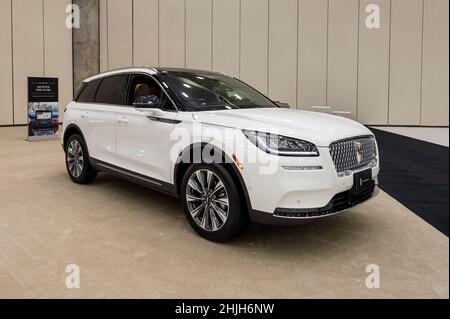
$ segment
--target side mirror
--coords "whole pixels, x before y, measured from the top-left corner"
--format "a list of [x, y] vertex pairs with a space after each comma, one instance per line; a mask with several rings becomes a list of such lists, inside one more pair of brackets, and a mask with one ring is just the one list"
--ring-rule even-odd
[[144, 108], [155, 109], [160, 108], [161, 102], [159, 97], [154, 95], [150, 95], [146, 96], [143, 96], [139, 97], [134, 101], [133, 106], [136, 108]]

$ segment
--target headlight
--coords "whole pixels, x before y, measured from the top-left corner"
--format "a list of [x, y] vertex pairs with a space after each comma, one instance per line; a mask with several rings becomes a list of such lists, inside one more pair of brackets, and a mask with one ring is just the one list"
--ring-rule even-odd
[[279, 135], [254, 131], [243, 130], [244, 135], [254, 144], [260, 149], [270, 154], [281, 156], [308, 157], [312, 157], [319, 156], [319, 153], [315, 145], [311, 143], [305, 141]]

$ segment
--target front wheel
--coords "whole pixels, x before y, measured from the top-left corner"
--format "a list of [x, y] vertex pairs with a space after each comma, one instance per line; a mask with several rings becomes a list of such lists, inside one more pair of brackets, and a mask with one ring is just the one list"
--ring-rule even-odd
[[183, 178], [181, 195], [186, 215], [191, 225], [198, 234], [209, 240], [217, 242], [226, 242], [239, 234], [243, 229], [246, 224], [246, 219], [242, 207], [241, 199], [237, 190], [238, 189], [229, 173], [221, 165], [212, 165], [198, 164], [190, 167]]

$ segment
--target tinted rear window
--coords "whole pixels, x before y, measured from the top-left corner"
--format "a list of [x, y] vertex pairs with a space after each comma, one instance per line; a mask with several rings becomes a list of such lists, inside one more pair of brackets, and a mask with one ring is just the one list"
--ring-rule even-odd
[[117, 76], [113, 76], [105, 78], [98, 89], [95, 100], [96, 103], [123, 105], [124, 103], [124, 96], [126, 84], [128, 79], [128, 75], [119, 75]]
[[88, 103], [92, 103], [94, 102], [96, 93], [99, 86], [101, 82], [101, 78], [100, 80], [95, 80], [85, 84], [81, 92], [78, 97], [77, 102]]

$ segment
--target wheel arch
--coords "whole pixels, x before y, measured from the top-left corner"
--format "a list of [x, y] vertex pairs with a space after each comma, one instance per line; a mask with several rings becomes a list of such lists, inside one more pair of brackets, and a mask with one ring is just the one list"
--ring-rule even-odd
[[71, 135], [77, 134], [81, 136], [85, 143], [86, 149], [87, 147], [86, 140], [80, 128], [75, 124], [71, 124], [69, 125], [68, 125], [64, 132], [63, 139], [63, 144], [64, 150], [65, 150], [67, 143]]
[[[200, 149], [200, 153], [196, 154], [202, 154], [201, 152], [206, 146], [210, 146], [213, 150], [221, 155], [222, 162], [217, 164], [221, 165], [230, 175], [238, 188], [240, 194], [242, 194], [242, 199], [246, 209], [250, 212], [252, 209], [251, 203], [246, 184], [238, 168], [229, 155], [219, 148], [217, 146], [202, 142], [204, 143], [198, 143], [192, 144], [184, 149], [179, 155], [174, 167], [173, 178], [176, 189], [177, 195], [181, 196], [181, 183], [186, 172], [190, 166], [197, 162], [193, 161], [193, 154], [197, 153], [193, 151]], [[189, 158], [191, 161], [187, 163], [183, 162], [184, 158]]]

